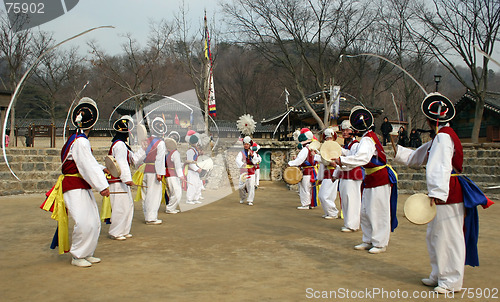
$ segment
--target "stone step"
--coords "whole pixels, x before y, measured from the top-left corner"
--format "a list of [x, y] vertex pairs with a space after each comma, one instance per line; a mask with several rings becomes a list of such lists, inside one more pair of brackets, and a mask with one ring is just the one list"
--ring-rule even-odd
[[[1, 185], [0, 196], [9, 195], [23, 194], [40, 193], [42, 194], [50, 190], [55, 183], [55, 180], [44, 180], [30, 179], [28, 180], [22, 180], [21, 182], [16, 180], [3, 181]], [[42, 195], [41, 202], [44, 200]]]
[[[476, 174], [463, 174], [469, 177], [472, 181], [480, 183], [499, 184], [500, 184], [500, 175], [496, 175]], [[425, 173], [401, 173], [397, 171], [399, 180], [409, 180], [416, 181], [420, 180], [425, 181], [426, 177]]]
[[[468, 158], [487, 157], [496, 158], [500, 158], [500, 149], [464, 149], [464, 159], [467, 160]], [[390, 158], [394, 158], [394, 152], [391, 147], [390, 149], [385, 148], [386, 155]]]

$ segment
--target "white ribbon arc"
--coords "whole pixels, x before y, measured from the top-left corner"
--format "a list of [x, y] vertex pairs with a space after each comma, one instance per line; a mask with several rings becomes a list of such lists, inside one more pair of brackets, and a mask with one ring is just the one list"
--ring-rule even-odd
[[82, 32], [63, 41], [53, 46], [42, 53], [37, 58], [31, 65], [24, 74], [17, 85], [10, 102], [6, 112], [5, 119], [2, 131], [2, 148], [4, 160], [11, 173], [16, 179], [20, 181], [18, 177], [11, 168], [7, 158], [6, 152], [5, 139], [7, 123], [9, 119], [10, 112], [22, 90], [23, 89], [25, 80], [28, 78], [41, 60], [41, 59], [53, 50], [63, 44], [69, 41], [86, 34], [92, 31], [103, 28], [115, 28], [112, 26], [98, 26]]

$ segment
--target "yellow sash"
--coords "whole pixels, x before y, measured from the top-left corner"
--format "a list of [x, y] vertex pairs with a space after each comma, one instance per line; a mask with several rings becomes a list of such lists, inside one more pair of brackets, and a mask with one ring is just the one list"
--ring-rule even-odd
[[111, 218], [111, 214], [112, 210], [111, 206], [110, 197], [108, 196], [103, 196], [102, 202], [102, 206], [101, 215], [100, 217], [103, 222], [108, 218]]
[[[132, 179], [135, 184], [139, 184], [141, 185], [143, 184], [144, 172], [146, 165], [147, 164], [142, 164], [133, 175]], [[139, 187], [135, 196], [134, 201], [141, 201], [142, 199], [142, 191], [141, 187]]]
[[161, 203], [165, 203], [166, 205], [165, 193], [168, 192], [168, 186], [167, 182], [166, 177], [163, 177], [162, 180], [162, 199]]
[[365, 170], [365, 174], [368, 175], [372, 174], [382, 169], [387, 167], [391, 169], [393, 171], [397, 181], [398, 177], [398, 176], [396, 172], [392, 167], [392, 166], [387, 164], [385, 165], [372, 168], [364, 168]]
[[68, 217], [63, 197], [62, 182], [65, 176], [69, 176], [83, 178], [79, 173], [77, 174], [72, 174], [60, 175], [52, 191], [45, 201], [43, 208], [44, 210], [49, 211], [54, 205], [53, 212], [51, 218], [58, 221], [58, 238], [59, 254], [63, 254], [70, 249], [69, 241], [68, 222]]
[[245, 168], [248, 169], [252, 168], [255, 166], [253, 165], [249, 165], [247, 164]]

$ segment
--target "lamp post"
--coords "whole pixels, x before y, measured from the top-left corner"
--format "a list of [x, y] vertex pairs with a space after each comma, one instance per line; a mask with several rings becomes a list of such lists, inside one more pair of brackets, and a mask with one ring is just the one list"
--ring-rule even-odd
[[434, 76], [434, 80], [436, 85], [435, 92], [438, 92], [438, 86], [442, 76], [437, 74], [435, 75]]

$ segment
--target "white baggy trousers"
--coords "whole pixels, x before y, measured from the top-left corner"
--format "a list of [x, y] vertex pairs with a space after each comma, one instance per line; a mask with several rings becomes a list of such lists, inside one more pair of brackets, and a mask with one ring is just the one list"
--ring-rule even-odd
[[93, 256], [95, 249], [96, 249], [101, 228], [101, 223], [98, 208], [92, 190], [84, 189], [74, 189], [68, 191], [63, 194], [65, 204], [70, 216], [74, 219], [75, 223], [72, 235], [72, 242], [70, 252], [74, 258], [83, 258]]

